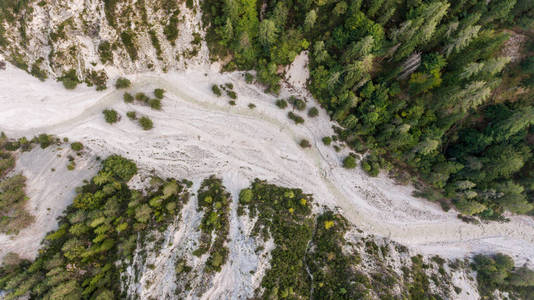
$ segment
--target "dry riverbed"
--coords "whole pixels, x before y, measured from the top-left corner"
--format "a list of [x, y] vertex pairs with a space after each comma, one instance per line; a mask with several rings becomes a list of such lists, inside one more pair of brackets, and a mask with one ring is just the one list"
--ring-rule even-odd
[[[437, 254], [447, 257], [459, 257], [474, 253], [504, 252], [514, 257], [516, 263], [534, 265], [530, 259], [534, 257], [534, 219], [521, 216], [510, 216], [510, 223], [467, 224], [457, 219], [455, 210], [444, 212], [438, 205], [412, 196], [412, 187], [395, 185], [393, 181], [383, 176], [371, 179], [361, 169], [349, 170], [342, 168], [341, 161], [348, 151], [335, 152], [333, 148], [322, 144], [321, 137], [333, 134], [332, 124], [323, 110], [316, 119], [306, 117], [305, 112], [299, 113], [307, 120], [300, 126], [287, 118], [288, 109], [282, 111], [274, 105], [276, 97], [263, 93], [261, 87], [246, 84], [241, 73], [221, 74], [207, 67], [199, 67], [193, 70], [163, 74], [140, 74], [127, 77], [134, 83], [128, 90], [109, 89], [103, 92], [95, 92], [92, 88], [80, 87], [73, 91], [67, 91], [58, 83], [49, 80], [43, 83], [8, 64], [7, 70], [0, 72], [0, 130], [12, 137], [31, 136], [47, 133], [83, 142], [87, 150], [86, 166], [92, 167], [95, 155], [102, 157], [116, 153], [135, 160], [140, 167], [148, 171], [154, 169], [163, 176], [186, 178], [197, 181], [211, 174], [220, 175], [233, 195], [255, 178], [265, 179], [277, 184], [301, 188], [308, 193], [313, 193], [317, 202], [341, 209], [347, 218], [362, 230], [400, 242], [423, 254]], [[73, 189], [94, 172], [91, 168], [82, 172], [80, 163], [76, 172], [61, 171], [62, 175], [46, 176], [52, 164], [43, 161], [54, 152], [35, 150], [22, 156], [18, 167], [28, 178], [30, 204], [38, 221], [47, 219], [47, 226], [36, 225], [29, 231], [37, 242], [53, 227], [55, 217], [72, 201]], [[152, 110], [146, 106], [123, 103], [122, 92], [151, 94], [156, 87], [167, 90], [161, 111]], [[0, 237], [1, 249], [10, 244], [17, 245], [22, 255], [29, 258], [35, 255], [39, 244], [35, 242], [26, 243], [27, 235], [23, 231], [18, 237]], [[229, 97], [216, 97], [211, 91], [211, 84], [223, 84], [231, 81], [238, 96], [236, 107], [228, 105]], [[133, 110], [154, 120], [154, 129], [145, 131], [126, 117], [126, 112]], [[121, 121], [112, 125], [105, 123], [101, 110], [112, 107], [122, 115]], [[297, 143], [303, 138], [308, 139], [313, 147], [304, 150]], [[308, 107], [319, 106], [312, 99], [308, 99]], [[281, 97], [288, 97], [288, 89], [283, 89]], [[47, 205], [32, 205], [45, 200]], [[251, 102], [256, 106], [253, 110], [247, 106]], [[53, 189], [53, 185], [61, 184], [61, 188]]]

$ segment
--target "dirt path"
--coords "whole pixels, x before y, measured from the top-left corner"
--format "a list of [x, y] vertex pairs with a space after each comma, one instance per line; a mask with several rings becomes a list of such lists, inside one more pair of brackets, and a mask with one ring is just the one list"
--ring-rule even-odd
[[[40, 116], [39, 112], [48, 113], [50, 106], [27, 98], [16, 100], [19, 93], [26, 93], [26, 87], [8, 86], [6, 101], [0, 103], [5, 109], [0, 110], [0, 128], [13, 136], [30, 135], [45, 132], [80, 140], [97, 155], [104, 156], [115, 152], [133, 159], [142, 167], [155, 170], [169, 176], [196, 179], [215, 173], [226, 178], [239, 178], [240, 182], [232, 186], [244, 186], [257, 177], [279, 184], [303, 188], [304, 192], [313, 193], [318, 202], [340, 208], [350, 220], [364, 231], [391, 238], [426, 254], [438, 254], [449, 257], [460, 257], [470, 253], [502, 251], [512, 255], [518, 263], [529, 262], [534, 256], [534, 222], [532, 218], [512, 216], [510, 223], [500, 224], [469, 225], [458, 220], [454, 211], [443, 212], [438, 205], [411, 196], [412, 187], [398, 186], [385, 177], [370, 178], [360, 170], [346, 170], [341, 167], [341, 160], [347, 154], [346, 149], [338, 153], [322, 144], [321, 137], [333, 134], [328, 116], [322, 110], [318, 118], [306, 118], [304, 125], [296, 125], [286, 118], [287, 110], [280, 110], [274, 104], [275, 98], [262, 92], [259, 87], [246, 84], [238, 73], [224, 75], [205, 69], [185, 72], [164, 74], [147, 74], [132, 76], [133, 86], [130, 93], [141, 91], [150, 94], [155, 87], [167, 89], [162, 111], [154, 111], [145, 106], [124, 104], [122, 100], [122, 91], [113, 91], [93, 96], [92, 102], [86, 101], [75, 113], [58, 105], [54, 112], [56, 118]], [[210, 89], [212, 83], [223, 83], [232, 81], [238, 96], [237, 105], [233, 107], [228, 104], [229, 97], [215, 98]], [[136, 123], [126, 119], [125, 112], [134, 110], [140, 115], [148, 115], [154, 121], [155, 129], [143, 132]], [[101, 112], [105, 107], [114, 107], [124, 118], [113, 126], [104, 122]], [[9, 112], [10, 108], [31, 110], [39, 121], [17, 123], [17, 118], [25, 119], [24, 115], [16, 116]], [[310, 149], [302, 149], [297, 145], [301, 138], [307, 138], [314, 146]], [[72, 101], [66, 93], [57, 100], [68, 105]], [[246, 106], [253, 102], [257, 107], [252, 110]], [[79, 97], [83, 98], [83, 92], [76, 92]], [[306, 112], [297, 112], [304, 116]]]

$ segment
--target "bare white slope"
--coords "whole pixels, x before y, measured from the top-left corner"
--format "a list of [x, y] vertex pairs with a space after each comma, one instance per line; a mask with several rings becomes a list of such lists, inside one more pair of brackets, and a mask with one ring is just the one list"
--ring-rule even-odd
[[[330, 147], [324, 146], [321, 141], [322, 136], [333, 134], [328, 116], [322, 111], [317, 118], [309, 119], [302, 125], [295, 125], [286, 117], [287, 111], [280, 110], [274, 105], [275, 97], [262, 93], [261, 88], [245, 84], [240, 73], [220, 74], [207, 68], [167, 74], [144, 74], [129, 77], [134, 83], [131, 92], [143, 91], [149, 94], [156, 87], [167, 89], [162, 111], [154, 111], [145, 106], [124, 104], [122, 100], [122, 91], [109, 91], [97, 94], [84, 88], [71, 92], [62, 89], [52, 82], [41, 83], [9, 65], [8, 70], [0, 73], [0, 129], [12, 136], [27, 136], [45, 132], [80, 140], [95, 153], [103, 157], [114, 152], [133, 159], [142, 167], [155, 169], [164, 176], [183, 177], [196, 181], [213, 173], [223, 177], [232, 194], [256, 177], [278, 184], [302, 188], [305, 192], [313, 193], [318, 202], [341, 208], [349, 220], [367, 232], [391, 238], [424, 253], [438, 254], [448, 257], [458, 257], [469, 253], [502, 251], [513, 256], [518, 264], [526, 262], [532, 266], [530, 259], [534, 257], [534, 222], [531, 217], [511, 216], [511, 222], [503, 224], [495, 223], [480, 225], [466, 224], [457, 219], [455, 211], [443, 212], [439, 206], [411, 196], [412, 187], [398, 186], [385, 177], [370, 178], [360, 170], [346, 170], [341, 167], [341, 160], [346, 152], [337, 153]], [[212, 83], [234, 82], [238, 96], [237, 107], [228, 105], [228, 98], [214, 96], [210, 89]], [[125, 118], [125, 112], [136, 110], [139, 115], [148, 115], [154, 121], [155, 129], [145, 132], [135, 123]], [[114, 107], [124, 118], [113, 126], [104, 122], [101, 111], [105, 107]], [[297, 145], [301, 138], [307, 138], [314, 146], [310, 149], [302, 149]], [[256, 107], [253, 111], [246, 106], [253, 102]]]
[[[38, 147], [29, 152], [18, 153], [17, 163], [14, 173], [22, 172], [27, 178], [27, 186], [26, 190], [29, 200], [26, 206], [29, 213], [35, 216], [35, 222], [21, 231], [15, 236], [0, 235], [0, 258], [9, 252], [14, 252], [25, 258], [34, 258], [37, 254], [37, 250], [46, 233], [58, 228], [56, 219], [72, 201], [75, 195], [75, 187], [82, 185], [83, 180], [88, 179], [94, 175], [98, 169], [98, 164], [92, 155], [77, 156], [69, 149], [63, 149], [54, 145], [44, 150]], [[76, 156], [76, 166], [72, 171], [67, 171], [68, 155]]]

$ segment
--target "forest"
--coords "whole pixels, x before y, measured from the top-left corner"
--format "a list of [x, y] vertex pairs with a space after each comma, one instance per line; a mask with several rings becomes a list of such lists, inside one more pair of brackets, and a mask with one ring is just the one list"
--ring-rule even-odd
[[463, 0], [455, 1], [433, 0], [321, 0], [281, 1], [231, 0], [225, 1], [207, 0], [202, 2], [204, 23], [207, 27], [207, 40], [212, 59], [226, 59], [224, 70], [256, 70], [257, 80], [265, 85], [267, 91], [278, 94], [283, 71], [280, 67], [290, 63], [302, 51], [308, 51], [310, 76], [307, 88], [340, 126], [335, 131], [356, 152], [367, 155], [360, 163], [363, 169], [375, 177], [382, 170], [387, 170], [401, 182], [414, 182], [420, 195], [440, 203], [446, 210], [453, 204], [464, 216], [476, 215], [484, 219], [504, 220], [502, 213], [506, 210], [520, 214], [532, 214], [534, 194], [534, 102], [534, 2], [529, 0]]
[[[420, 255], [411, 256], [402, 267], [402, 276], [395, 272], [392, 266], [394, 261], [391, 248], [397, 251], [397, 255], [408, 254], [408, 250], [400, 244], [384, 244], [379, 246], [372, 237], [363, 237], [359, 240], [349, 239], [347, 233], [357, 229], [341, 215], [325, 207], [315, 216], [311, 210], [315, 204], [312, 194], [304, 194], [302, 190], [278, 186], [256, 179], [249, 187], [240, 191], [239, 198], [238, 214], [248, 216], [254, 223], [251, 234], [258, 240], [266, 241], [272, 239], [275, 245], [271, 253], [270, 267], [262, 278], [261, 287], [256, 290], [256, 299], [375, 299], [395, 299], [399, 296], [403, 299], [444, 299], [456, 299], [449, 289], [453, 284], [450, 276], [445, 270], [445, 259], [435, 256], [426, 260]], [[523, 299], [534, 299], [534, 271], [525, 267], [514, 267], [514, 260], [508, 255], [498, 253], [494, 255], [476, 255], [471, 264], [459, 260], [447, 261], [447, 269], [455, 271], [463, 268], [477, 271], [477, 282], [480, 295], [489, 300], [496, 289], [509, 292], [511, 296]], [[366, 260], [372, 260], [376, 269], [372, 271], [365, 269]], [[400, 291], [400, 295], [395, 295], [395, 290]], [[361, 248], [354, 247], [359, 244], [363, 244]]]
[[190, 198], [187, 189], [189, 182], [169, 179], [152, 178], [150, 186], [146, 191], [131, 190], [126, 184], [137, 171], [136, 163], [114, 154], [102, 162], [102, 170], [88, 182], [78, 189], [72, 205], [68, 207], [59, 221], [59, 228], [47, 234], [43, 242], [43, 247], [34, 261], [22, 260], [13, 253], [9, 255], [10, 259], [5, 261], [0, 269], [0, 288], [4, 293], [4, 299], [15, 299], [23, 295], [29, 295], [33, 298], [44, 299], [122, 299], [120, 274], [131, 261], [138, 243], [142, 243], [146, 234], [155, 230], [165, 230], [180, 212], [182, 205]]

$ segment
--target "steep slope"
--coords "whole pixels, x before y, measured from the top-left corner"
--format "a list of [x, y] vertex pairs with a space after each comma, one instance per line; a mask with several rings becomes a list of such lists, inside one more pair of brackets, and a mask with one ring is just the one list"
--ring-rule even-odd
[[120, 74], [144, 71], [154, 71], [163, 72], [170, 70], [183, 69], [187, 66], [207, 61], [207, 49], [202, 39], [201, 16], [197, 1], [167, 1], [66, 0], [56, 1], [44, 0], [42, 1], [24, 1], [15, 6], [19, 10], [15, 12], [8, 1], [3, 14], [9, 17], [0, 18], [0, 24], [4, 25], [3, 42], [0, 46], [0, 51], [6, 59], [40, 78], [67, 78], [97, 86], [105, 86], [106, 79]]

